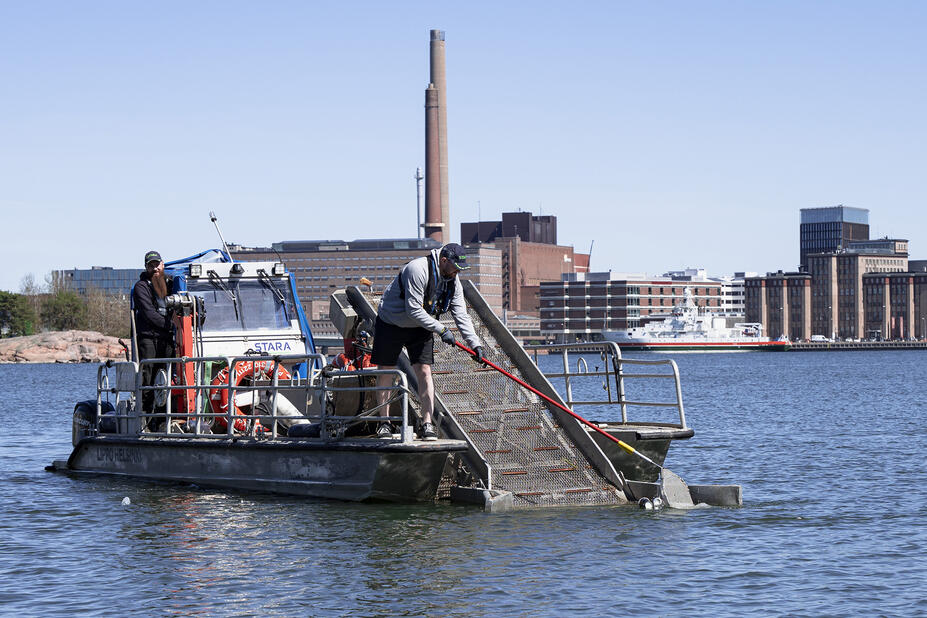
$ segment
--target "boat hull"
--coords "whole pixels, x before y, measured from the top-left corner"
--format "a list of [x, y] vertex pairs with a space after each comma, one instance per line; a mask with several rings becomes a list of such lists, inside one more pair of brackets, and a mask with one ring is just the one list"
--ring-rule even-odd
[[615, 341], [621, 350], [626, 351], [729, 351], [733, 352], [752, 351], [787, 351], [790, 347], [790, 343], [782, 341], [734, 342], [708, 341], [704, 342], [686, 341], [675, 340], [664, 342], [626, 341]]
[[[673, 440], [687, 440], [693, 437], [694, 430], [673, 425], [595, 422], [597, 426], [613, 437], [623, 441], [658, 464], [662, 465]], [[661, 471], [635, 455], [627, 453], [614, 442], [602, 434], [587, 428], [589, 434], [616, 469], [621, 471], [625, 478], [631, 480], [655, 482]]]
[[434, 500], [448, 455], [466, 450], [466, 442], [451, 440], [406, 443], [371, 440], [346, 440], [335, 442], [316, 440], [300, 440], [296, 441], [147, 438], [100, 436], [80, 440], [67, 462], [67, 471], [122, 476], [163, 481], [190, 483], [203, 486], [263, 491], [291, 495], [357, 501], [417, 502]]

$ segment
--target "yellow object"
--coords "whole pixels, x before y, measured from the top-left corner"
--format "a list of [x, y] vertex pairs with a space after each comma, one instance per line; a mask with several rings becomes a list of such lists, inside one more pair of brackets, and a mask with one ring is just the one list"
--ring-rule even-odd
[[619, 446], [629, 453], [634, 454], [636, 454], [636, 450], [632, 447], [626, 443], [620, 440], [618, 440], [618, 442]]

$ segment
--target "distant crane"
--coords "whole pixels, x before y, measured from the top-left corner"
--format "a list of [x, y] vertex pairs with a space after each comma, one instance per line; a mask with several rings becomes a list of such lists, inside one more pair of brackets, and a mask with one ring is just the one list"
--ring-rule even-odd
[[591, 257], [593, 249], [594, 243], [594, 238], [591, 242], [589, 251], [588, 255], [587, 272], [591, 272]]

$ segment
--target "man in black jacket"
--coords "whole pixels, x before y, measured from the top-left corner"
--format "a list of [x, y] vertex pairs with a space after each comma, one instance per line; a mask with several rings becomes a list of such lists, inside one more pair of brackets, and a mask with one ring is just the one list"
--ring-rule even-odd
[[[166, 307], [165, 299], [170, 292], [172, 280], [164, 275], [164, 264], [158, 251], [148, 251], [144, 258], [146, 270], [141, 274], [132, 291], [132, 302], [135, 320], [135, 328], [139, 360], [154, 358], [167, 358], [175, 355], [174, 342], [173, 312]], [[142, 366], [142, 384], [146, 386], [154, 385], [155, 372], [164, 365], [147, 364]], [[150, 413], [155, 411], [153, 391], [146, 391], [142, 397], [142, 411]], [[149, 421], [149, 429], [157, 430], [165, 417], [152, 417]], [[156, 411], [163, 412], [163, 406]]]

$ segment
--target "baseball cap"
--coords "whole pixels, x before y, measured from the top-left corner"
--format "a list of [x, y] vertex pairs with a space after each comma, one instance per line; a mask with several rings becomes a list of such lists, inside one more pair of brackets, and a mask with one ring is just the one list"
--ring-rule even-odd
[[471, 268], [466, 262], [466, 255], [462, 246], [455, 243], [449, 243], [442, 248], [440, 255], [449, 259], [458, 269], [463, 270]]
[[159, 262], [163, 261], [159, 252], [155, 251], [149, 251], [145, 253], [144, 259], [144, 263], [146, 267], [150, 262], [154, 261]]

